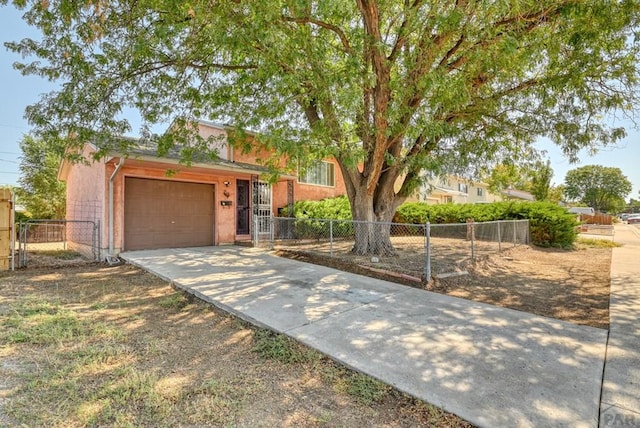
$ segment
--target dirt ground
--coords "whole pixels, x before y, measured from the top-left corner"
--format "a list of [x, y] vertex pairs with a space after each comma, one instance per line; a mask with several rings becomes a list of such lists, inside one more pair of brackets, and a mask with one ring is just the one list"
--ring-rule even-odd
[[434, 291], [563, 320], [582, 325], [587, 325], [605, 329], [609, 328], [609, 305], [611, 252], [611, 248], [584, 248], [569, 251], [565, 250], [522, 246], [511, 249], [499, 256], [492, 256], [469, 266], [469, 275], [445, 278], [435, 282]]
[[280, 255], [392, 281], [449, 295], [487, 303], [580, 324], [606, 329], [609, 325], [609, 300], [611, 248], [601, 248], [577, 244], [575, 249], [570, 250], [543, 248], [524, 245], [505, 249], [499, 253], [495, 250], [480, 252], [474, 262], [457, 250], [442, 251], [434, 257], [434, 276], [440, 273], [454, 273], [461, 274], [438, 279], [428, 284], [419, 281], [424, 270], [424, 252], [420, 249], [396, 245], [397, 256], [372, 262], [369, 258], [349, 255], [347, 251], [340, 251], [338, 257], [329, 257], [326, 251], [318, 252], [311, 246], [278, 250]]
[[[240, 427], [303, 426], [364, 426], [393, 427], [438, 426], [467, 427], [467, 423], [441, 410], [411, 398], [373, 380], [345, 369], [316, 353], [279, 336], [252, 327], [203, 303], [188, 298], [158, 278], [128, 265], [113, 267], [97, 264], [83, 264], [34, 258], [30, 268], [0, 274], [0, 426], [236, 426]], [[35, 261], [47, 267], [35, 268]]]

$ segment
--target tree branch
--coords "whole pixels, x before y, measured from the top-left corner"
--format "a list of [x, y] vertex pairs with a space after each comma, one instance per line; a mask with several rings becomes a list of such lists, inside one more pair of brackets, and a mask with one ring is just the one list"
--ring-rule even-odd
[[297, 18], [282, 15], [282, 19], [287, 22], [293, 22], [299, 24], [313, 24], [325, 29], [329, 30], [335, 33], [340, 39], [345, 52], [351, 55], [352, 51], [351, 46], [347, 37], [343, 30], [337, 26], [311, 17], [301, 17]]
[[[408, 35], [404, 33], [409, 23], [407, 13], [405, 13], [405, 17], [397, 33], [396, 43], [394, 45], [391, 52], [387, 58], [389, 62], [394, 62], [399, 54], [406, 43], [408, 39]], [[422, 3], [422, 0], [415, 0], [409, 9], [416, 9], [420, 7]]]
[[377, 2], [369, 0], [355, 0], [361, 12], [364, 24], [365, 32], [368, 37], [365, 42], [367, 52], [370, 56], [372, 70], [376, 78], [376, 82], [373, 91], [373, 127], [375, 134], [373, 148], [373, 152], [369, 152], [365, 161], [362, 175], [367, 181], [367, 193], [373, 195], [377, 186], [387, 148], [387, 140], [386, 131], [388, 127], [387, 111], [391, 99], [390, 86], [390, 71], [389, 64], [383, 50], [380, 29], [380, 17]]
[[[573, 0], [568, 0], [553, 8], [549, 8], [521, 16], [517, 16], [497, 21], [489, 26], [493, 28], [507, 27], [512, 24], [518, 25], [524, 21], [529, 23], [521, 28], [513, 28], [517, 34], [522, 35], [532, 31], [543, 23], [548, 21], [550, 17], [558, 15], [562, 6], [568, 4]], [[451, 62], [446, 65], [447, 72], [453, 71], [468, 61], [468, 54], [478, 47], [485, 48], [496, 43], [506, 35], [506, 30], [498, 32], [495, 36], [489, 39], [478, 41], [468, 48], [466, 53], [461, 55]], [[441, 60], [441, 65], [445, 64]], [[485, 30], [483, 29], [481, 33]]]

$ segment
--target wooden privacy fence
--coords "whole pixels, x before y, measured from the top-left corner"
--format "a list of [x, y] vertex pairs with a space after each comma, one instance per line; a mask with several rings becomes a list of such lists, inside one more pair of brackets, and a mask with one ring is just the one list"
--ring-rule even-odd
[[0, 191], [0, 270], [5, 270], [9, 269], [10, 265], [12, 241], [11, 239], [13, 219], [12, 211], [12, 198], [11, 191], [3, 187]]
[[613, 216], [606, 214], [598, 213], [594, 215], [580, 214], [580, 223], [599, 225], [613, 225]]

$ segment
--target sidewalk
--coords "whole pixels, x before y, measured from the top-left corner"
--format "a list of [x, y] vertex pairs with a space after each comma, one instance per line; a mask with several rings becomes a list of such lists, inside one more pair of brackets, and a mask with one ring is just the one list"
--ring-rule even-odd
[[200, 248], [141, 251], [121, 254], [125, 260], [157, 274], [198, 297], [253, 323], [284, 333], [326, 354], [350, 367], [373, 376], [401, 390], [454, 413], [479, 426], [492, 427], [596, 427], [598, 421], [602, 374], [607, 334], [605, 330], [571, 324], [553, 319], [442, 295], [332, 269], [277, 257], [258, 249], [235, 247], [207, 247]]
[[640, 427], [640, 228], [630, 225], [616, 225], [614, 241], [622, 243], [622, 247], [613, 249], [611, 271], [610, 330], [607, 348], [601, 404], [600, 427]]

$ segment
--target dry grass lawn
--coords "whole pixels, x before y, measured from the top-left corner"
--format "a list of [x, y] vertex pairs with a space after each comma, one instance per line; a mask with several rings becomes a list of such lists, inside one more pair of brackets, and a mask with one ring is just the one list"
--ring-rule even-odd
[[[32, 255], [29, 269], [0, 273], [0, 426], [80, 427], [85, 426], [235, 426], [243, 427], [302, 426], [469, 427], [468, 423], [433, 406], [407, 396], [367, 376], [352, 372], [283, 336], [255, 328], [200, 301], [193, 300], [156, 277], [131, 266], [110, 267], [84, 263], [71, 252], [57, 251]], [[444, 278], [427, 285], [433, 291], [602, 328], [608, 328], [609, 280], [611, 249], [605, 242], [580, 240], [573, 250], [544, 249], [524, 246], [486, 253], [473, 262], [460, 258], [457, 252], [443, 253], [435, 260], [441, 270], [466, 270], [469, 274]], [[280, 252], [284, 255], [396, 281], [400, 278], [373, 272], [371, 267], [412, 276], [419, 275], [425, 260], [419, 249], [405, 247], [397, 258], [376, 263], [347, 256], [330, 257], [309, 247]], [[404, 280], [406, 284], [419, 288], [425, 285]]]
[[64, 264], [0, 273], [0, 426], [78, 427], [83, 426], [235, 426], [243, 427], [276, 426], [378, 426], [393, 427], [438, 426], [466, 427], [467, 423], [430, 405], [402, 394], [379, 382], [341, 367], [326, 358], [283, 337], [250, 326], [201, 302], [191, 300], [156, 277], [129, 266], [108, 267], [96, 264]]

